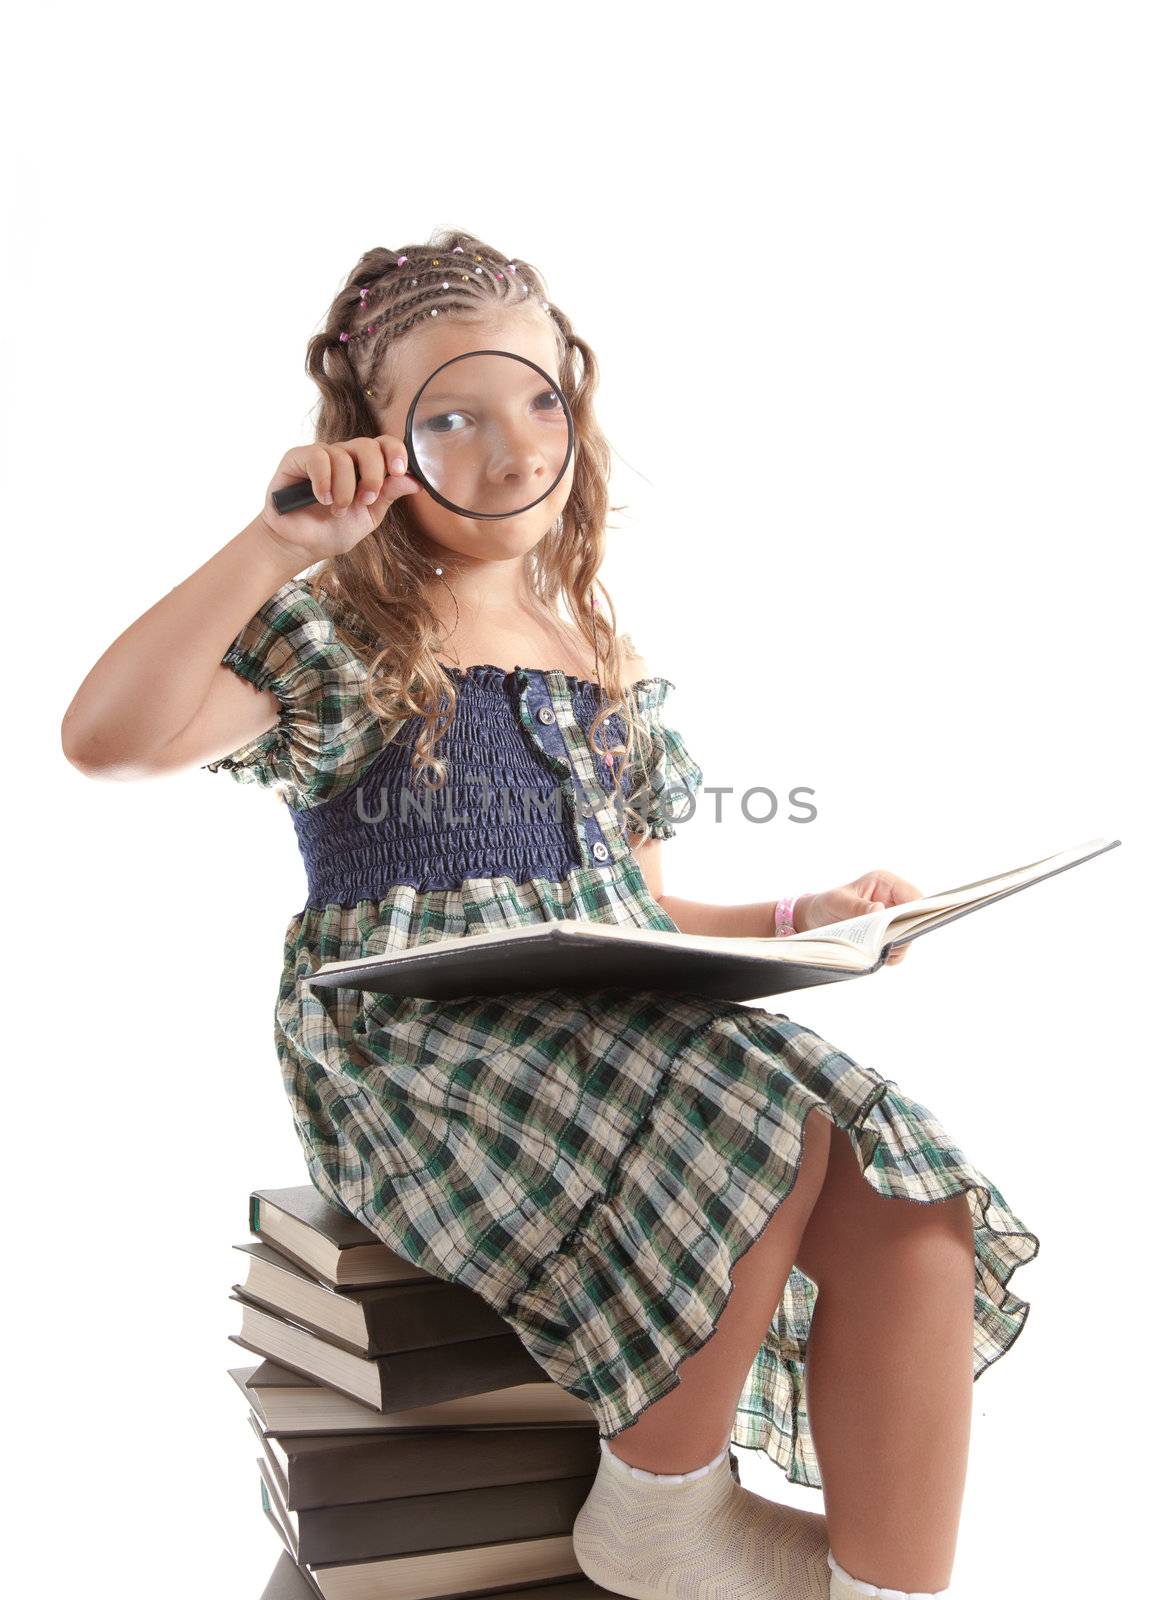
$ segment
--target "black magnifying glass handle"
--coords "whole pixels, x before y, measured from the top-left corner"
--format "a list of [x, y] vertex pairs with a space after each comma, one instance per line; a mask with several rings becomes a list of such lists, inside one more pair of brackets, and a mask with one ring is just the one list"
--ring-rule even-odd
[[284, 514], [292, 512], [310, 504], [319, 504], [310, 480], [306, 479], [272, 492], [272, 501], [275, 508], [279, 513]]

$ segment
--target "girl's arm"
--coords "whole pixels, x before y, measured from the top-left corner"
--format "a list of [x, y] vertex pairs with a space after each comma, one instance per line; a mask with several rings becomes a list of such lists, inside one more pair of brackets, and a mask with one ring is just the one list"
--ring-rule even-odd
[[[310, 565], [348, 551], [380, 524], [392, 500], [421, 489], [408, 474], [405, 447], [391, 435], [294, 446], [285, 453], [264, 495], [264, 511], [225, 547], [118, 636], [86, 676], [65, 713], [60, 736], [65, 757], [85, 775], [134, 778], [206, 762], [228, 754], [276, 726], [281, 710], [276, 694], [242, 681], [222, 660], [232, 642], [268, 599]], [[271, 502], [273, 491], [307, 478], [315, 497], [312, 505], [279, 517]]]
[[[653, 896], [677, 925], [681, 932], [701, 935], [743, 936], [758, 937], [775, 936], [775, 915], [776, 899], [740, 905], [724, 905], [690, 901], [667, 895], [662, 897], [653, 890]], [[805, 931], [805, 911], [811, 895], [801, 895], [795, 903], [793, 918], [796, 932]]]
[[[863, 915], [873, 909], [903, 903], [921, 897], [921, 891], [907, 880], [884, 869], [877, 869], [835, 889], [798, 896], [793, 908], [793, 928], [799, 933], [850, 917]], [[644, 874], [652, 895], [683, 933], [734, 936], [775, 937], [774, 915], [777, 902], [768, 900], [745, 905], [719, 905], [685, 900], [662, 894], [662, 871], [658, 860], [649, 859]], [[889, 955], [885, 965], [894, 966], [906, 958], [907, 948], [902, 946]], [[641, 863], [648, 852], [648, 847], [636, 854]]]
[[[223, 655], [241, 629], [271, 595], [307, 565], [303, 550], [282, 544], [259, 516], [202, 566], [158, 601], [115, 639], [83, 680], [65, 712], [61, 727], [61, 749], [71, 764], [86, 775], [130, 780], [227, 753], [276, 725], [280, 706], [272, 693], [255, 689], [221, 665]], [[198, 717], [199, 734], [194, 741], [178, 739]]]

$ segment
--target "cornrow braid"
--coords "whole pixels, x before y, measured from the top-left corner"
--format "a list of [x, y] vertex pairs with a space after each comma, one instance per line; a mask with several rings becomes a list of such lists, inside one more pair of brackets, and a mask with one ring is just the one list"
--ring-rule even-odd
[[363, 256], [334, 304], [326, 339], [345, 349], [364, 392], [373, 399], [373, 375], [382, 372], [387, 349], [417, 324], [443, 314], [475, 314], [525, 303], [532, 297], [552, 317], [561, 351], [567, 348], [561, 318], [545, 297], [545, 288], [537, 271], [527, 263], [507, 259], [470, 235], [449, 231], [436, 234], [427, 246], [408, 246], [396, 253], [380, 248]]

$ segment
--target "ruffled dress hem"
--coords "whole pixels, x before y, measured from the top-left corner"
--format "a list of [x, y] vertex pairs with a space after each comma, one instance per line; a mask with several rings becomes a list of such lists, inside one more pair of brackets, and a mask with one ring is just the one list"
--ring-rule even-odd
[[[900, 1093], [897, 1086], [782, 1015], [746, 1008], [700, 1025], [663, 1079], [602, 1194], [584, 1207], [578, 1222], [511, 1296], [502, 1313], [557, 1383], [593, 1407], [603, 1440], [617, 1437], [681, 1382], [680, 1366], [712, 1338], [734, 1289], [731, 1270], [758, 1238], [793, 1188], [803, 1158], [806, 1117], [818, 1111], [847, 1134], [864, 1180], [879, 1193], [927, 1205], [964, 1193], [972, 1213], [975, 1266], [973, 1382], [1016, 1342], [1031, 1307], [1007, 1289], [1014, 1271], [1039, 1253], [1040, 1239], [1017, 1218], [994, 1185], [965, 1159], [927, 1107]], [[744, 1148], [732, 1167], [710, 1175], [719, 1203], [714, 1226], [700, 1217], [694, 1195], [673, 1194], [671, 1208], [652, 1202], [675, 1225], [652, 1238], [642, 1229], [644, 1186], [667, 1169], [664, 1147], [675, 1145], [678, 1112], [700, 1102], [690, 1075], [708, 1073], [710, 1056], [757, 1060], [755, 1050], [783, 1023], [795, 1041], [818, 1041], [807, 1062], [810, 1080], [787, 1078], [770, 1043], [768, 1072], [781, 1071], [780, 1092], [749, 1137], [763, 1087], [744, 1079], [739, 1106]], [[795, 1266], [741, 1394], [731, 1438], [735, 1446], [764, 1451], [794, 1485], [822, 1489], [808, 1413], [805, 1366], [817, 1287]], [[785, 1119], [796, 1111], [796, 1151]], [[692, 1182], [691, 1154], [676, 1158]], [[645, 1307], [658, 1306], [656, 1318], [645, 1322]], [[717, 1117], [724, 1118], [726, 1102], [722, 1086]], [[733, 1177], [740, 1188], [728, 1205]], [[929, 1157], [920, 1171], [918, 1152]]]

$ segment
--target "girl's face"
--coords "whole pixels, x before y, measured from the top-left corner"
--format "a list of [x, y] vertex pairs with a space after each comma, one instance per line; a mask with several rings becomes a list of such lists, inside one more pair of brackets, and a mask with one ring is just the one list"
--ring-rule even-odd
[[[479, 349], [501, 350], [526, 357], [559, 381], [559, 357], [554, 328], [540, 308], [521, 308], [501, 312], [487, 319], [466, 321], [444, 318], [411, 331], [394, 352], [394, 387], [388, 406], [380, 412], [381, 431], [403, 441], [407, 417], [414, 396], [435, 369], [455, 357]], [[400, 513], [434, 558], [444, 553], [481, 561], [508, 561], [521, 557], [538, 545], [564, 508], [573, 483], [574, 454], [554, 491], [529, 509], [512, 517], [481, 520], [449, 510], [425, 490], [396, 503]], [[545, 453], [516, 438], [506, 453], [491, 459], [490, 471], [497, 484], [506, 486], [504, 503], [525, 504], [540, 497], [557, 472], [562, 460], [547, 461]]]

